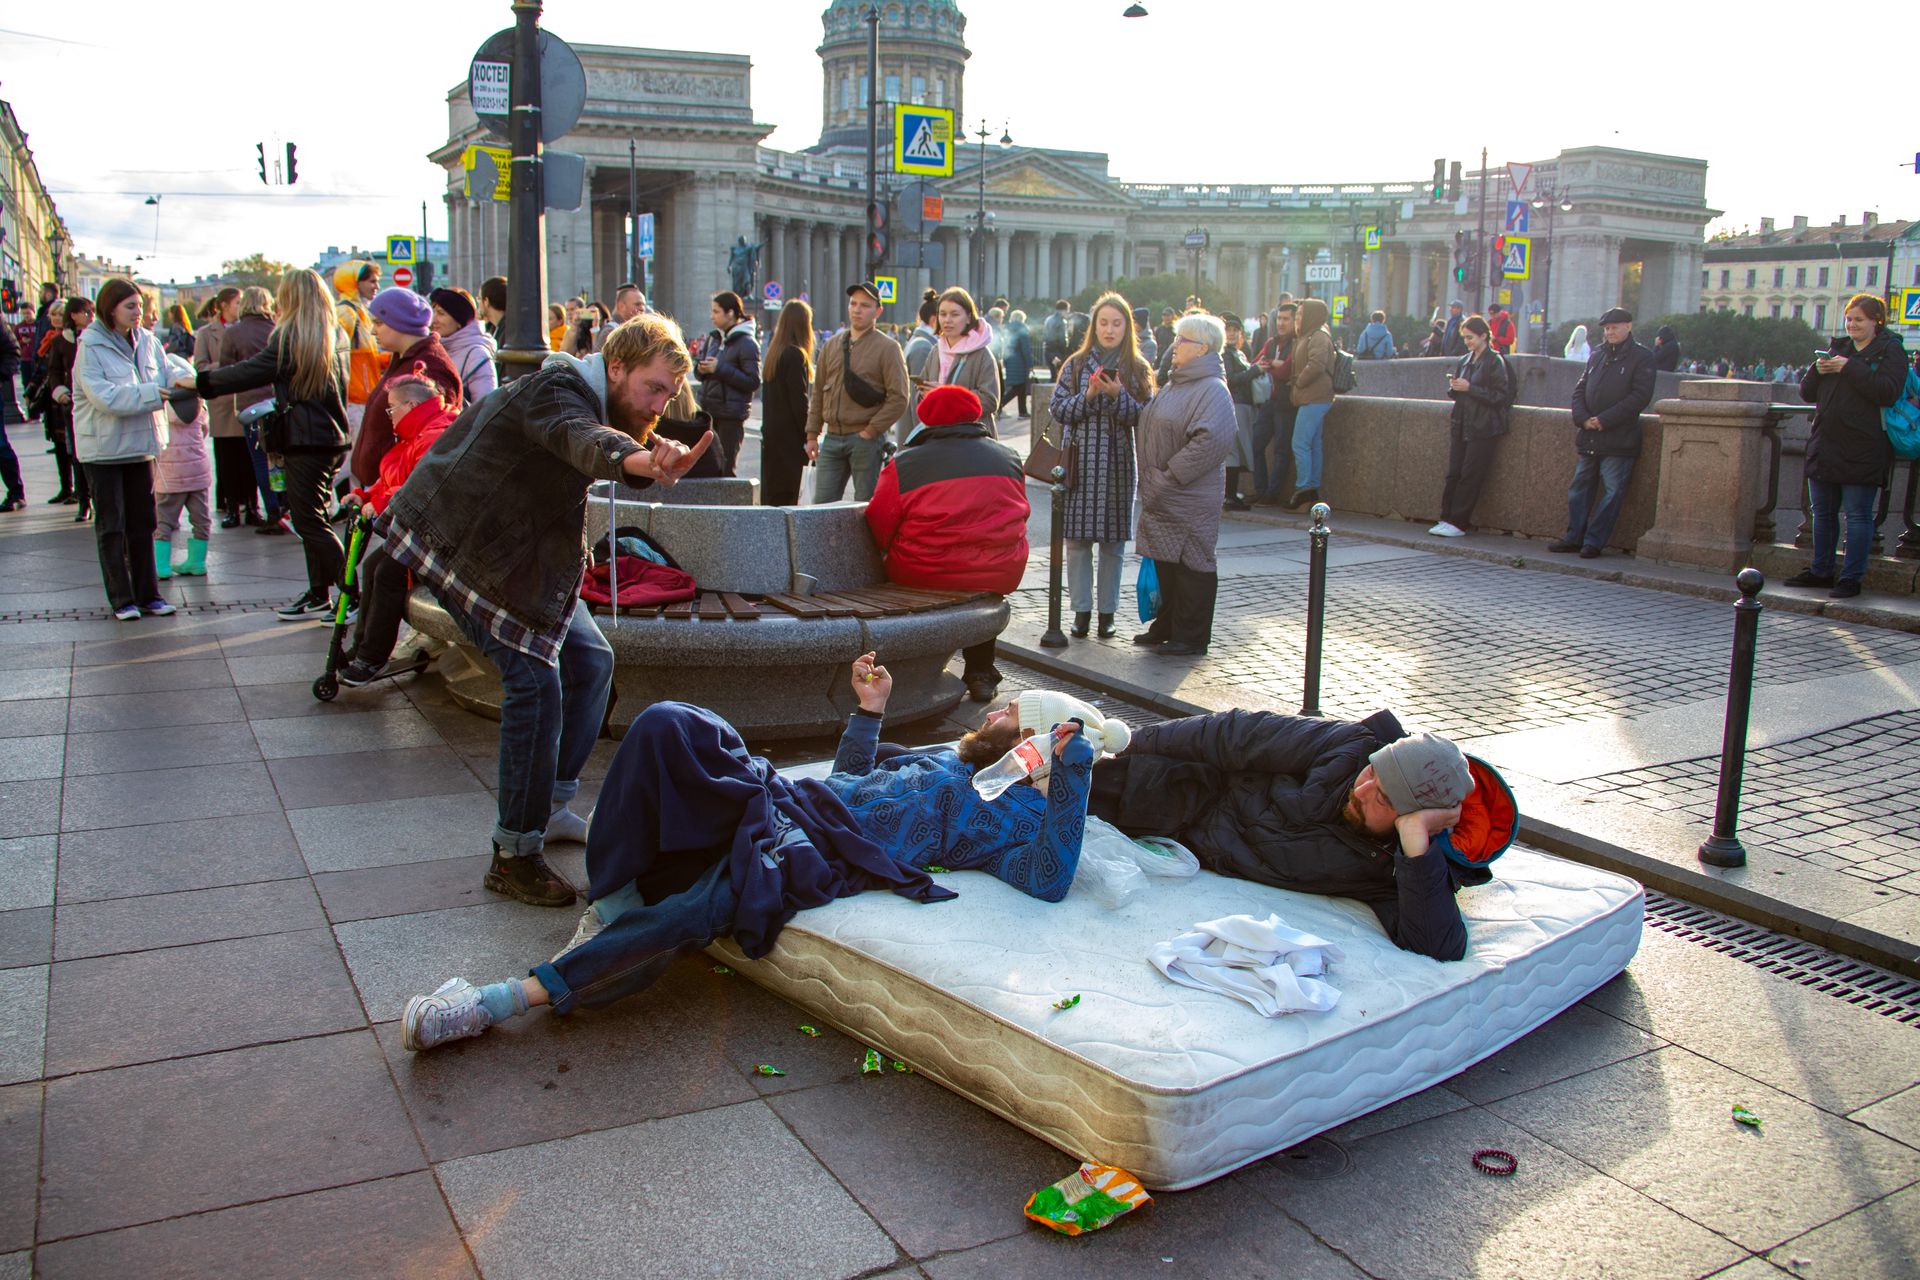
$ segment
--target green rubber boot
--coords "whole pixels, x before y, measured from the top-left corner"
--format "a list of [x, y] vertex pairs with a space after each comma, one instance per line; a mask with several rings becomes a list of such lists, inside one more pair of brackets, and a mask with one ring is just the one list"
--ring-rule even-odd
[[206, 557], [209, 544], [207, 540], [198, 538], [189, 538], [187, 557], [177, 571], [184, 576], [204, 576], [206, 572]]
[[169, 579], [173, 573], [171, 558], [171, 544], [170, 540], [155, 539], [153, 543], [157, 577], [162, 580]]

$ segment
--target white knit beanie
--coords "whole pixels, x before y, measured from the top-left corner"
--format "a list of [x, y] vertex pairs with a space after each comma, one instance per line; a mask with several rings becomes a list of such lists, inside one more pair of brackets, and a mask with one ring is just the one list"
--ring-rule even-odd
[[[1120, 719], [1103, 717], [1099, 711], [1081, 700], [1057, 691], [1030, 690], [1019, 694], [1017, 701], [1018, 724], [1022, 730], [1031, 729], [1036, 736], [1044, 735], [1055, 725], [1078, 718], [1085, 727], [1085, 735], [1097, 754], [1116, 754], [1125, 749], [1131, 738], [1130, 728]], [[1045, 762], [1030, 778], [1037, 784], [1047, 776], [1052, 757], [1048, 752]]]

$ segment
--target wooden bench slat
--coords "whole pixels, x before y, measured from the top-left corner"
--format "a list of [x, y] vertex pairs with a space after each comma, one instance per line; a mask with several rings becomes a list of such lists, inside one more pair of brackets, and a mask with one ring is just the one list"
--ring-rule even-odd
[[827, 608], [808, 599], [783, 593], [769, 593], [762, 596], [762, 605], [769, 605], [801, 618], [815, 618], [828, 616], [829, 612]]
[[662, 611], [662, 616], [669, 619], [691, 619], [694, 613], [695, 603], [689, 600], [677, 602], [666, 605]]
[[813, 599], [826, 605], [834, 616], [877, 617], [885, 616], [886, 610], [874, 605], [868, 604], [833, 593], [816, 593]]
[[738, 620], [758, 620], [760, 612], [759, 606], [738, 593], [722, 592], [721, 597], [731, 617]]
[[712, 592], [701, 592], [698, 599], [698, 617], [704, 621], [724, 621], [727, 617], [727, 609], [719, 594]]

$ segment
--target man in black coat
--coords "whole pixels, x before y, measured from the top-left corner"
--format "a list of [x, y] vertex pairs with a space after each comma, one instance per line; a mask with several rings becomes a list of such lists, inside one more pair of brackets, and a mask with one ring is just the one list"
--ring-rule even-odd
[[[1459, 960], [1466, 951], [1466, 929], [1453, 896], [1457, 888], [1490, 880], [1484, 865], [1509, 843], [1517, 818], [1509, 791], [1488, 766], [1469, 763], [1454, 743], [1426, 734], [1410, 736], [1387, 710], [1355, 722], [1238, 710], [1180, 719], [1135, 730], [1125, 752], [1095, 765], [1088, 810], [1132, 835], [1168, 835], [1189, 846], [1208, 870], [1296, 891], [1358, 898], [1373, 909], [1390, 939], [1400, 948], [1441, 960]], [[1480, 848], [1456, 848], [1452, 829], [1461, 821], [1462, 804], [1478, 790], [1477, 800], [1501, 817], [1488, 828], [1497, 838]]]
[[1632, 339], [1633, 314], [1616, 306], [1600, 316], [1605, 343], [1593, 353], [1572, 394], [1571, 405], [1578, 461], [1568, 493], [1569, 517], [1566, 533], [1547, 548], [1555, 553], [1574, 552], [1589, 560], [1600, 556], [1613, 531], [1642, 443], [1640, 416], [1653, 400], [1656, 372], [1652, 351]]

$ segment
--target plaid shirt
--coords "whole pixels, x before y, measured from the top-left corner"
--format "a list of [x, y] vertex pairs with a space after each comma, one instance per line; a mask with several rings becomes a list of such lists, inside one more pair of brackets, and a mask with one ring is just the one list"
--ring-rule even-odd
[[555, 668], [568, 624], [565, 619], [551, 631], [543, 632], [531, 628], [460, 581], [422, 538], [393, 521], [387, 532], [386, 549], [391, 558], [416, 574], [440, 596], [443, 604], [453, 605], [483, 626], [486, 631], [503, 644]]

